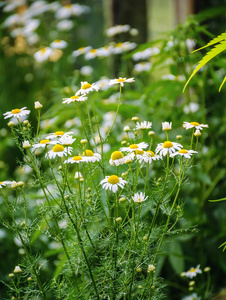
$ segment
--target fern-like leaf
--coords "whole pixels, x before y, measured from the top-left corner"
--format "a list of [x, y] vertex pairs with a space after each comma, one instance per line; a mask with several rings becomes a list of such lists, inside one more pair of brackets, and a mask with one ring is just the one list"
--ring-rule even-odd
[[207, 53], [202, 59], [196, 67], [194, 71], [192, 73], [185, 85], [183, 91], [184, 92], [186, 87], [194, 75], [208, 62], [213, 58], [226, 49], [226, 40], [222, 41]]
[[193, 51], [192, 52], [192, 53], [196, 52], [205, 48], [213, 45], [217, 43], [221, 43], [220, 42], [225, 40], [226, 42], [226, 32], [225, 32], [213, 39], [206, 45]]

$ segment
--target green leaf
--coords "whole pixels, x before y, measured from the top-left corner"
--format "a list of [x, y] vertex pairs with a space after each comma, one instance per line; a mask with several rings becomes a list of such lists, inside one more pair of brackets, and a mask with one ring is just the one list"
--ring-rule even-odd
[[226, 49], [226, 40], [222, 41], [207, 53], [199, 63], [189, 78], [184, 87], [183, 92], [184, 92], [186, 87], [194, 75], [208, 62], [213, 58]]
[[192, 53], [193, 53], [200, 50], [215, 44], [220, 42], [226, 40], [226, 32], [224, 33], [223, 33], [212, 40], [206, 45], [200, 48], [193, 51]]

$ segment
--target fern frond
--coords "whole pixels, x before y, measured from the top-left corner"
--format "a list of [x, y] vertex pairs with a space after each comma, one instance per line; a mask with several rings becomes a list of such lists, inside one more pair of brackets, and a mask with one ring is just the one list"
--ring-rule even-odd
[[193, 53], [205, 48], [215, 44], [218, 43], [219, 43], [224, 40], [226, 41], [226, 32], [224, 33], [223, 33], [210, 41], [208, 44], [200, 48], [193, 51], [191, 52]]
[[224, 41], [220, 43], [210, 50], [202, 59], [196, 67], [194, 71], [192, 73], [185, 85], [183, 91], [184, 92], [186, 87], [194, 75], [208, 62], [213, 58], [226, 49], [226, 40], [224, 40]]

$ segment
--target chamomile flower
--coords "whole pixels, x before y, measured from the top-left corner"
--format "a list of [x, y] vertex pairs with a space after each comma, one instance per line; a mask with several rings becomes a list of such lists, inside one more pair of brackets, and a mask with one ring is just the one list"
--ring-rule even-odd
[[197, 130], [201, 130], [206, 127], [207, 129], [208, 127], [208, 125], [206, 124], [200, 124], [197, 122], [189, 122], [191, 123], [187, 122], [183, 122], [183, 128], [187, 129], [186, 130], [191, 128], [195, 128]]
[[11, 181], [3, 181], [1, 182], [0, 180], [0, 188], [2, 188], [2, 187], [7, 185], [11, 185]]
[[136, 154], [137, 158], [137, 160], [140, 162], [138, 163], [146, 162], [144, 163], [148, 163], [150, 164], [153, 160], [155, 161], [161, 159], [161, 156], [155, 154], [153, 151], [147, 150], [148, 151], [143, 151], [143, 153], [140, 153]]
[[69, 157], [68, 159], [64, 161], [64, 163], [68, 163], [72, 164], [76, 163], [78, 164], [82, 162], [86, 162], [85, 158], [82, 156], [78, 155], [78, 156]]
[[88, 47], [82, 47], [72, 52], [72, 56], [75, 57], [77, 57], [81, 55], [86, 53], [92, 49], [92, 47], [90, 46], [86, 46]]
[[148, 197], [147, 195], [145, 198], [145, 193], [139, 192], [141, 193], [135, 193], [134, 196], [132, 196], [133, 201], [137, 203], [144, 202]]
[[181, 144], [174, 142], [168, 141], [166, 141], [163, 143], [158, 144], [157, 149], [156, 147], [156, 151], [157, 155], [159, 153], [160, 156], [166, 156], [168, 152], [170, 156], [177, 150], [181, 150], [179, 149], [183, 147]]
[[198, 153], [197, 151], [191, 150], [182, 149], [177, 152], [172, 153], [170, 156], [173, 157], [177, 155], [179, 155], [186, 158], [190, 159], [191, 157], [194, 153]]
[[123, 189], [125, 184], [128, 182], [122, 179], [122, 178], [115, 175], [110, 175], [112, 176], [106, 176], [100, 183], [104, 189], [112, 191], [114, 193], [116, 193], [117, 192], [119, 187]]
[[55, 156], [61, 157], [66, 156], [71, 153], [73, 149], [72, 147], [68, 147], [66, 148], [63, 146], [59, 144], [57, 144], [53, 146], [52, 150], [48, 151], [45, 156], [46, 157], [51, 159], [57, 157]]
[[51, 48], [54, 49], [63, 49], [67, 47], [68, 43], [66, 41], [62, 40], [54, 40], [50, 45]]
[[57, 131], [54, 133], [52, 133], [45, 138], [48, 139], [59, 138], [59, 137], [72, 135], [75, 133], [71, 132], [68, 132], [64, 133], [63, 131]]
[[140, 62], [142, 63], [138, 63], [134, 65], [134, 70], [136, 73], [147, 72], [145, 71], [150, 71], [151, 67], [152, 69], [152, 64], [148, 62]]
[[131, 28], [129, 24], [128, 26], [127, 24], [125, 25], [118, 25], [111, 27], [106, 30], [106, 35], [109, 37], [113, 37], [115, 35], [119, 34], [123, 32], [128, 32], [130, 29]]
[[183, 296], [182, 300], [201, 300], [201, 297], [200, 297], [195, 293], [192, 294], [184, 297]]
[[118, 79], [113, 79], [109, 81], [109, 85], [120, 84], [122, 86], [124, 86], [124, 82], [128, 82], [130, 83], [135, 81], [134, 78], [130, 78], [126, 79], [126, 78], [119, 77]]
[[93, 162], [100, 161], [101, 159], [101, 155], [97, 153], [93, 153], [93, 151], [87, 149], [83, 154], [83, 159], [84, 157], [85, 162]]
[[164, 131], [168, 131], [172, 129], [172, 122], [162, 122], [162, 130]]
[[94, 90], [97, 91], [98, 91], [100, 87], [95, 83], [91, 84], [93, 85], [89, 84], [86, 80], [85, 82], [81, 82], [81, 89], [77, 91], [75, 95], [77, 96], [80, 95], [85, 95]]
[[13, 117], [17, 118], [17, 119], [21, 117], [29, 114], [30, 112], [30, 110], [27, 110], [26, 107], [24, 107], [20, 109], [13, 109], [12, 111], [4, 113], [3, 115], [5, 116], [4, 119]]
[[34, 57], [36, 61], [40, 63], [41, 62], [48, 60], [53, 51], [54, 50], [49, 47], [45, 47], [39, 50], [40, 51], [35, 52]]
[[123, 147], [119, 150], [121, 151], [124, 152], [122, 151], [132, 152], [136, 150], [140, 150], [140, 151], [148, 147], [148, 144], [144, 142], [143, 142], [136, 144], [132, 144], [128, 147]]
[[59, 142], [64, 146], [66, 147], [72, 144], [76, 139], [77, 138], [73, 138], [69, 135], [63, 135], [63, 136], [59, 138]]
[[48, 139], [43, 139], [45, 140], [41, 140], [39, 143], [32, 145], [31, 150], [33, 153], [36, 149], [40, 148], [44, 148], [48, 146], [46, 145], [56, 145], [57, 143], [57, 141], [51, 141]]
[[141, 130], [150, 129], [152, 126], [152, 122], [146, 121], [144, 121], [140, 123], [137, 122], [136, 124], [136, 128], [137, 130]]
[[109, 161], [110, 164], [113, 165], [117, 166], [121, 165], [125, 163], [125, 158], [122, 152], [120, 151], [114, 151], [111, 155], [111, 159]]
[[84, 58], [87, 60], [89, 60], [93, 59], [97, 57], [97, 49], [92, 49], [90, 50], [86, 53]]
[[190, 268], [190, 270], [186, 272], [185, 272], [184, 276], [186, 276], [188, 278], [193, 279], [191, 278], [196, 277], [197, 274], [201, 274], [202, 272], [201, 268], [200, 270], [200, 265], [198, 265], [195, 267]]
[[75, 102], [86, 101], [88, 98], [84, 96], [81, 96], [76, 95], [72, 96], [68, 98], [63, 98], [63, 102], [61, 103], [65, 104], [69, 104], [73, 102]]

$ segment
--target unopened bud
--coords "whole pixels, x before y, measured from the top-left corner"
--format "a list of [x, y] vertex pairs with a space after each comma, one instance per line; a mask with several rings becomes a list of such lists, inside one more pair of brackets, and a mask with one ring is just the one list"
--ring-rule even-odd
[[177, 140], [181, 140], [182, 136], [183, 135], [177, 135], [176, 138]]
[[115, 222], [121, 223], [122, 219], [121, 217], [117, 217], [115, 220], [117, 221]]
[[148, 265], [148, 273], [153, 272], [155, 271], [156, 267], [152, 264], [150, 265]]
[[12, 127], [16, 124], [12, 121], [11, 121], [7, 124], [9, 127]]
[[20, 267], [18, 266], [15, 267], [13, 272], [17, 274], [17, 273], [21, 273], [22, 271]]
[[81, 144], [86, 144], [88, 142], [87, 139], [83, 139], [81, 140], [80, 141]]
[[23, 142], [23, 148], [25, 149], [29, 149], [31, 146], [29, 141], [27, 140]]
[[40, 109], [44, 106], [38, 101], [36, 101], [35, 104], [35, 109]]
[[148, 137], [149, 136], [155, 135], [155, 132], [153, 131], [149, 131], [148, 133]]
[[202, 132], [201, 134], [200, 130], [197, 129], [194, 133], [194, 136], [198, 137], [201, 136]]
[[125, 126], [123, 130], [125, 132], [126, 132], [130, 131], [130, 127], [129, 126]]
[[139, 121], [138, 120], [138, 117], [132, 117], [132, 119], [131, 120], [135, 122]]

